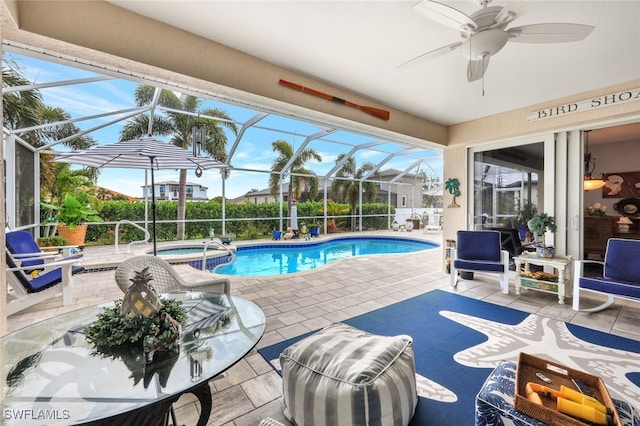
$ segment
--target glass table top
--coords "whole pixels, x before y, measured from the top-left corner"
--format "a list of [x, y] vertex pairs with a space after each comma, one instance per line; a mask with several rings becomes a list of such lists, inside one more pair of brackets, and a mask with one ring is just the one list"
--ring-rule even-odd
[[0, 338], [0, 359], [3, 377], [2, 396], [2, 417], [6, 425], [64, 425], [94, 421], [137, 409], [184, 392], [206, 382], [213, 377], [225, 371], [248, 353], [263, 335], [265, 328], [265, 316], [257, 305], [239, 297], [212, 293], [182, 292], [165, 295], [193, 305], [193, 300], [214, 301], [230, 308], [229, 320], [220, 325], [207, 323], [207, 310], [192, 309], [182, 334], [179, 350], [156, 352], [153, 363], [145, 365], [142, 345], [121, 353], [106, 355], [97, 353], [92, 345], [86, 341], [83, 329], [94, 321], [106, 305], [86, 308], [60, 315], [14, 332]]

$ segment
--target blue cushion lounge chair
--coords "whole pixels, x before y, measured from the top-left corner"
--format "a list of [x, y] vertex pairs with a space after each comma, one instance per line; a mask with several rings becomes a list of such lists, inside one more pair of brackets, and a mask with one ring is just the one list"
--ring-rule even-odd
[[486, 273], [497, 274], [500, 276], [500, 286], [503, 293], [508, 295], [509, 291], [509, 282], [508, 278], [509, 270], [509, 252], [501, 249], [501, 237], [499, 231], [484, 230], [486, 231], [457, 231], [457, 247], [452, 250], [451, 263], [451, 286], [454, 287], [457, 285], [459, 271]]
[[[581, 260], [575, 262], [574, 269], [573, 311], [596, 312], [606, 309], [614, 303], [616, 298], [640, 302], [640, 240], [635, 240], [612, 238], [608, 240], [603, 262], [594, 260]], [[586, 292], [590, 292], [608, 297], [605, 302], [593, 308], [587, 309], [580, 309], [580, 295]], [[584, 264], [599, 264], [604, 266], [602, 276], [583, 276], [583, 268]]]
[[[73, 266], [80, 261], [77, 257], [61, 259], [47, 264], [43, 272], [39, 272], [37, 276], [33, 277], [24, 271], [33, 271], [33, 265], [25, 266], [18, 266], [19, 262], [10, 252], [6, 250], [7, 274], [7, 283], [10, 288], [7, 306], [7, 315], [13, 314], [45, 300], [62, 295], [63, 305], [68, 305], [72, 303], [72, 277], [73, 271], [79, 272], [82, 268]], [[26, 263], [37, 259], [31, 258], [24, 258]]]
[[[11, 315], [42, 301], [61, 295], [63, 296], [63, 305], [72, 304], [72, 275], [83, 270], [83, 266], [77, 265], [82, 254], [65, 257], [56, 252], [42, 252], [30, 233], [23, 230], [6, 232], [6, 269], [9, 294], [7, 306], [7, 314]], [[74, 246], [55, 247], [66, 251], [74, 247]]]
[[[53, 252], [43, 252], [35, 240], [32, 234], [24, 230], [13, 231], [7, 232], [5, 237], [6, 241], [6, 247], [16, 260], [21, 260], [20, 265], [28, 274], [32, 270], [41, 270], [49, 262], [61, 258], [57, 252], [62, 252], [65, 258], [80, 258], [83, 254], [70, 254], [75, 250], [76, 252], [79, 246], [55, 246], [50, 248], [56, 250]], [[76, 267], [74, 273], [81, 271], [81, 267]]]

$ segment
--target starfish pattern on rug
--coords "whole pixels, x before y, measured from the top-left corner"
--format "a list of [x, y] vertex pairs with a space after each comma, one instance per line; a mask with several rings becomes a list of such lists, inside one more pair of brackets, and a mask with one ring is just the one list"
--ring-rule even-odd
[[628, 379], [627, 374], [640, 372], [640, 354], [591, 343], [575, 337], [569, 330], [564, 322], [531, 314], [517, 325], [505, 324], [451, 311], [440, 311], [441, 316], [473, 329], [487, 336], [487, 341], [459, 352], [454, 357], [455, 361], [462, 365], [477, 368], [494, 368], [503, 360], [516, 361], [520, 352], [531, 354], [579, 370], [586, 371], [603, 378], [612, 397], [635, 402], [640, 401], [640, 388]]

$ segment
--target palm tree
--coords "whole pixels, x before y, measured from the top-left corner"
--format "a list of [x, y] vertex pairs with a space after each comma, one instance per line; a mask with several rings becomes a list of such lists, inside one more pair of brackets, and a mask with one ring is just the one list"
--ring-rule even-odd
[[[2, 97], [3, 107], [3, 122], [4, 126], [10, 129], [15, 129], [34, 126], [40, 124], [40, 111], [44, 104], [39, 91], [35, 90], [28, 90], [19, 92], [3, 93]], [[2, 68], [2, 79], [3, 87], [9, 87], [30, 85], [32, 83], [20, 75], [19, 69], [16, 64]]]
[[[336, 178], [348, 178], [346, 179], [334, 179], [331, 186], [331, 193], [333, 198], [340, 202], [350, 203], [352, 215], [355, 215], [356, 207], [360, 200], [360, 179], [368, 172], [375, 168], [375, 164], [366, 161], [360, 168], [357, 167], [355, 159], [350, 156], [336, 172]], [[377, 194], [377, 187], [375, 183], [370, 181], [363, 181], [362, 186], [364, 201], [369, 202], [373, 201]], [[342, 162], [346, 154], [342, 153], [336, 159], [336, 163]], [[352, 220], [351, 226], [353, 232], [355, 229], [355, 220]], [[374, 176], [379, 178], [379, 173], [375, 172]]]
[[313, 159], [318, 162], [322, 162], [322, 158], [314, 149], [308, 148], [301, 151], [295, 158], [288, 171], [283, 174], [280, 173], [284, 167], [294, 157], [294, 149], [292, 145], [284, 140], [277, 140], [272, 143], [273, 151], [280, 153], [272, 164], [269, 180], [269, 187], [272, 195], [276, 196], [279, 192], [280, 188], [280, 182], [288, 176], [289, 180], [288, 197], [288, 217], [291, 212], [291, 207], [293, 200], [301, 196], [303, 191], [308, 193], [310, 199], [314, 199], [318, 192], [319, 181], [317, 177], [313, 176], [313, 172], [305, 168], [304, 164]]
[[[39, 147], [44, 145], [46, 141], [54, 141], [69, 137], [80, 132], [79, 128], [72, 123], [56, 124], [70, 119], [71, 115], [60, 108], [55, 108], [45, 105], [38, 90], [25, 90], [18, 92], [2, 93], [3, 109], [3, 125], [12, 130], [31, 127], [46, 124], [52, 124], [48, 128], [32, 130], [21, 135], [22, 138], [34, 147]], [[26, 86], [32, 83], [20, 75], [20, 69], [16, 64], [2, 68], [3, 87]], [[95, 140], [88, 136], [81, 136], [68, 139], [63, 145], [75, 149], [86, 149], [96, 144]]]
[[77, 195], [86, 192], [95, 185], [94, 175], [90, 168], [72, 169], [71, 164], [63, 163], [57, 163], [56, 178], [48, 193], [51, 204], [57, 205], [61, 205], [66, 195]]
[[[3, 123], [8, 128], [14, 130], [47, 124], [52, 126], [29, 131], [21, 134], [19, 137], [34, 147], [44, 146], [48, 142], [54, 142], [58, 140], [68, 139], [62, 144], [73, 149], [85, 149], [96, 144], [94, 139], [86, 135], [75, 137], [73, 135], [80, 133], [80, 129], [72, 123], [68, 122], [71, 118], [70, 114], [59, 108], [55, 108], [45, 105], [39, 90], [25, 90], [18, 92], [10, 92], [2, 94], [3, 110]], [[70, 171], [69, 165], [63, 165], [49, 161], [52, 156], [48, 154], [40, 154], [40, 182], [41, 194], [50, 198], [63, 197], [62, 190], [77, 190], [78, 185], [66, 185], [69, 178], [74, 176], [82, 181], [84, 187], [96, 182], [97, 176], [97, 170], [87, 168], [80, 170]], [[27, 86], [32, 83], [20, 74], [20, 68], [17, 64], [10, 62], [2, 70], [3, 87]], [[23, 168], [17, 171], [16, 191], [23, 194], [21, 198], [28, 199], [32, 191], [31, 175], [25, 171], [30, 167], [30, 161], [17, 163], [17, 166]]]
[[[152, 130], [149, 130], [150, 116], [146, 114], [136, 116], [124, 126], [119, 137], [121, 141], [144, 137], [148, 135], [171, 136], [171, 143], [188, 150], [192, 143], [192, 132], [194, 127], [199, 126], [203, 127], [205, 131], [205, 141], [202, 150], [217, 160], [222, 161], [226, 160], [226, 149], [227, 137], [225, 133], [225, 128], [237, 134], [238, 129], [226, 112], [217, 108], [201, 109], [202, 100], [190, 95], [179, 97], [172, 91], [163, 89], [158, 100], [159, 105], [171, 109], [165, 111], [163, 115], [153, 115]], [[177, 239], [184, 239], [185, 228], [186, 192], [187, 170], [181, 169], [179, 176]], [[149, 105], [153, 100], [155, 88], [151, 86], [141, 85], [135, 91], [135, 100], [138, 106]], [[227, 178], [227, 170], [223, 168], [223, 178]], [[200, 117], [200, 115], [219, 118], [217, 119]], [[185, 114], [180, 111], [188, 112], [192, 114]]]
[[[93, 137], [86, 135], [75, 137], [81, 130], [72, 123], [62, 123], [72, 118], [70, 114], [60, 108], [55, 108], [44, 105], [40, 110], [40, 124], [51, 124], [51, 126], [37, 132], [29, 132], [24, 135], [25, 139], [38, 146], [48, 142], [52, 142], [68, 138], [62, 145], [66, 146], [74, 150], [80, 150], [90, 148], [98, 143]], [[40, 154], [40, 164], [41, 172], [40, 179], [41, 191], [45, 193], [50, 192], [54, 194], [57, 181], [66, 179], [70, 171], [69, 166], [51, 161], [52, 156], [48, 154]], [[95, 185], [99, 174], [99, 170], [91, 167], [84, 167], [73, 172], [77, 176], [88, 179], [85, 185]], [[63, 193], [59, 201], [62, 202], [65, 194]], [[73, 190], [73, 185], [68, 188]]]

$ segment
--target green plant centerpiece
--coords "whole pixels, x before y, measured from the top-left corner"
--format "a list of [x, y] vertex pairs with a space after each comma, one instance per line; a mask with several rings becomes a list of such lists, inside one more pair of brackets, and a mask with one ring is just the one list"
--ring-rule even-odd
[[528, 222], [528, 227], [536, 236], [536, 240], [540, 242], [537, 251], [538, 256], [543, 257], [553, 257], [554, 254], [553, 247], [548, 247], [545, 242], [545, 233], [548, 231], [555, 232], [557, 228], [554, 217], [544, 212], [537, 212]]
[[176, 348], [178, 344], [182, 325], [187, 321], [187, 315], [180, 300], [159, 298], [150, 283], [153, 278], [146, 267], [140, 271], [135, 271], [131, 286], [122, 300], [116, 301], [113, 307], [105, 308], [94, 323], [86, 327], [84, 331], [88, 342], [94, 345], [98, 353], [113, 356], [130, 352], [132, 347], [140, 354], [144, 351], [146, 363], [151, 362], [156, 351], [162, 351]]

